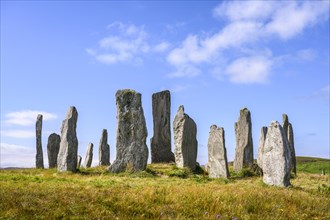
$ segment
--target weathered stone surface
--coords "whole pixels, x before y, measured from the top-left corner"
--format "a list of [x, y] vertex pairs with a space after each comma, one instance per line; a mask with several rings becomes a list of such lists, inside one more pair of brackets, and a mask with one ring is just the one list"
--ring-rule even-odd
[[262, 161], [263, 161], [262, 168], [263, 166], [263, 182], [269, 185], [280, 186], [286, 187], [290, 185], [290, 159], [291, 159], [289, 147], [287, 139], [283, 129], [279, 122], [272, 122], [268, 128], [267, 134], [264, 146], [264, 153]]
[[294, 135], [292, 125], [290, 122], [288, 125], [288, 131], [287, 136], [290, 150], [291, 158], [291, 165], [292, 171], [295, 175], [296, 173], [296, 157], [294, 143]]
[[262, 127], [260, 131], [260, 134], [258, 148], [258, 153], [257, 162], [258, 166], [262, 169], [262, 162], [263, 164], [262, 160], [264, 152], [264, 145], [267, 133], [268, 128], [266, 127]]
[[151, 162], [154, 163], [173, 162], [175, 161], [173, 152], [171, 152], [171, 141], [170, 118], [170, 92], [168, 90], [152, 94], [152, 100], [153, 126], [154, 136], [150, 139], [151, 145]]
[[218, 128], [215, 124], [210, 127], [210, 130], [208, 142], [208, 168], [209, 177], [213, 178], [217, 178], [221, 177], [228, 178], [229, 176], [228, 164], [227, 159], [227, 154], [225, 146], [225, 133], [223, 128], [222, 127]]
[[108, 134], [106, 129], [103, 129], [102, 132], [101, 138], [99, 144], [99, 165], [104, 166], [109, 166], [110, 164], [110, 147], [108, 143]]
[[52, 133], [48, 138], [47, 150], [48, 156], [49, 168], [53, 168], [57, 167], [57, 159], [59, 151], [61, 138], [59, 137], [61, 136], [55, 133]]
[[89, 143], [87, 147], [86, 155], [85, 158], [84, 163], [84, 167], [88, 168], [91, 167], [93, 156], [93, 143]]
[[82, 158], [79, 154], [78, 156], [77, 167], [77, 169], [79, 169], [81, 165]]
[[109, 171], [116, 173], [129, 169], [133, 171], [137, 171], [146, 169], [148, 157], [148, 148], [146, 144], [147, 130], [146, 125], [141, 99], [141, 94], [133, 90], [125, 89], [127, 90], [118, 90], [116, 94], [117, 118], [117, 125], [116, 148], [116, 159], [113, 163], [109, 168]]
[[36, 122], [36, 168], [44, 168], [43, 158], [42, 141], [42, 124], [43, 116], [40, 114], [38, 114]]
[[61, 139], [59, 152], [57, 160], [57, 166], [58, 171], [62, 172], [65, 171], [70, 171], [75, 172], [77, 168], [77, 162], [78, 144], [78, 140], [76, 134], [76, 129], [78, 117], [78, 113], [75, 107], [71, 106], [67, 112], [65, 121], [63, 119], [61, 130]]
[[235, 154], [234, 165], [234, 169], [235, 171], [239, 171], [244, 167], [252, 167], [253, 163], [253, 150], [252, 131], [252, 127], [251, 116], [250, 111], [246, 108], [240, 110], [240, 115], [237, 122], [235, 123], [236, 145]]
[[193, 119], [191, 119], [188, 115], [184, 113], [184, 107], [180, 106], [178, 110], [173, 123], [174, 139], [174, 148], [175, 162], [178, 167], [187, 167], [194, 171], [196, 169], [197, 147], [197, 138], [196, 140], [197, 130], [196, 125]]
[[286, 114], [282, 114], [282, 124], [284, 131], [285, 134], [288, 140], [291, 157], [291, 168], [293, 173], [296, 174], [296, 160], [294, 144], [294, 137], [292, 125], [289, 121], [289, 119], [287, 115]]

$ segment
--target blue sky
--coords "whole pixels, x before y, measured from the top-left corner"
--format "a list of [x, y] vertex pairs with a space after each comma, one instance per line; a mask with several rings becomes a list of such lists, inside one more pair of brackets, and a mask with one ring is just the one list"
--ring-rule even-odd
[[255, 157], [256, 157], [260, 128], [269, 125], [272, 120], [282, 121], [282, 113], [287, 113], [294, 128], [296, 155], [329, 158], [329, 1], [192, 1], [168, 2], [46, 1], [1, 1], [1, 167], [14, 166], [35, 167], [35, 121], [38, 113], [43, 113], [43, 144], [45, 165], [48, 165], [46, 150], [48, 136], [54, 132], [59, 133], [62, 121], [69, 106], [75, 105], [79, 114], [77, 132], [79, 143], [79, 153], [84, 159], [87, 143], [94, 143], [94, 165], [98, 159], [98, 146], [103, 128], [108, 128], [111, 163], [115, 157], [116, 115], [115, 94], [118, 89], [131, 88], [141, 93], [148, 131], [147, 146], [152, 136], [152, 120], [151, 97], [153, 93], [166, 89], [171, 90], [171, 122], [180, 104], [184, 105], [187, 112], [197, 123], [198, 161], [203, 165], [207, 160], [207, 143], [210, 126], [214, 124], [225, 128], [226, 147], [229, 160], [233, 160], [235, 148], [234, 124], [238, 117], [240, 109], [246, 107], [251, 111]]

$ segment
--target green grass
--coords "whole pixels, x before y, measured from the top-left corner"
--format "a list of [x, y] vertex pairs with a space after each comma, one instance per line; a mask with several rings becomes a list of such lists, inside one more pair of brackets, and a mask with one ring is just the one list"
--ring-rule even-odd
[[186, 169], [179, 169], [175, 165], [161, 164], [150, 164], [145, 171], [136, 173], [126, 172], [119, 174], [113, 174], [105, 172], [105, 167], [100, 167], [81, 170], [77, 173], [59, 173], [52, 169], [46, 170], [30, 169], [0, 170], [0, 219], [217, 219], [217, 215], [221, 215], [221, 219], [330, 219], [330, 175], [313, 174], [300, 172], [292, 181], [293, 186], [288, 188], [271, 187], [263, 184], [262, 177], [255, 176], [251, 171], [245, 171], [236, 174], [230, 168], [232, 177], [228, 179], [211, 179], [203, 172], [193, 173]]
[[298, 174], [300, 172], [310, 173], [321, 174], [323, 169], [326, 174], [330, 174], [330, 160], [328, 159], [319, 158], [305, 157], [297, 157], [297, 170]]

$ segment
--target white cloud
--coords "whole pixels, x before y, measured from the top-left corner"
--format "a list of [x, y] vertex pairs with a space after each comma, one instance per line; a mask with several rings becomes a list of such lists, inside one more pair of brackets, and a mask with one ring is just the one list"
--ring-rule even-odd
[[177, 70], [177, 71], [167, 74], [167, 78], [185, 77], [194, 77], [200, 74], [201, 72], [201, 70], [192, 65], [180, 65]]
[[[175, 77], [198, 76], [200, 74], [187, 74], [187, 66], [191, 69], [199, 70], [201, 65], [206, 65], [212, 69], [212, 71], [217, 78], [222, 79], [220, 72], [226, 71], [232, 82], [239, 83], [265, 83], [267, 80], [275, 59], [266, 58], [262, 60], [263, 54], [256, 54], [253, 58], [249, 54], [245, 54], [246, 48], [253, 48], [255, 42], [268, 42], [275, 39], [284, 40], [290, 39], [300, 34], [307, 28], [328, 17], [329, 1], [306, 1], [302, 2], [296, 1], [225, 1], [218, 5], [213, 11], [214, 16], [220, 18], [224, 18], [228, 23], [216, 33], [206, 37], [202, 37], [197, 34], [189, 34], [178, 47], [172, 49], [167, 56], [168, 63], [175, 67], [176, 71], [168, 75]], [[221, 71], [218, 64], [228, 49], [235, 52], [231, 59], [238, 59], [230, 64]], [[303, 51], [296, 55], [305, 60], [314, 58], [311, 51]], [[248, 66], [252, 70], [247, 73], [243, 74], [241, 70], [240, 66]], [[254, 63], [249, 64], [245, 61], [251, 61]], [[257, 73], [251, 73], [253, 69]]]
[[169, 49], [170, 45], [169, 43], [164, 41], [154, 45], [149, 43], [149, 36], [145, 30], [144, 26], [138, 26], [131, 24], [126, 24], [119, 22], [115, 22], [107, 26], [107, 28], [111, 33], [110, 35], [99, 40], [97, 49], [89, 48], [85, 49], [88, 54], [94, 57], [98, 61], [102, 63], [109, 64], [113, 64], [123, 62], [130, 62], [134, 64], [142, 62], [142, 56], [153, 52], [158, 52], [156, 53], [164, 52]]
[[31, 130], [2, 130], [0, 131], [1, 135], [1, 136], [5, 137], [18, 138], [31, 138], [36, 137], [36, 135], [35, 131]]
[[43, 119], [44, 121], [56, 119], [57, 117], [55, 114], [42, 111], [30, 110], [22, 110], [24, 111], [11, 112], [6, 114], [5, 117], [5, 123], [10, 124], [25, 126], [33, 125], [36, 121], [38, 113], [43, 115]]
[[234, 83], [243, 83], [247, 84], [256, 83], [266, 83], [268, 79], [270, 72], [272, 64], [272, 60], [266, 57], [260, 56], [256, 56], [254, 57], [245, 57], [234, 60], [233, 62], [228, 65], [225, 72], [229, 77], [230, 81]]
[[297, 51], [295, 55], [296, 59], [300, 60], [301, 61], [310, 61], [314, 60], [317, 55], [317, 52], [315, 50], [311, 49], [305, 49]]
[[33, 148], [25, 146], [11, 144], [5, 143], [0, 143], [0, 152], [1, 150], [0, 157], [0, 167], [4, 168], [5, 167], [33, 167], [35, 162], [35, 151]]
[[158, 44], [153, 47], [153, 50], [156, 52], [161, 52], [159, 53], [167, 51], [169, 49], [170, 45], [168, 42], [162, 42]]

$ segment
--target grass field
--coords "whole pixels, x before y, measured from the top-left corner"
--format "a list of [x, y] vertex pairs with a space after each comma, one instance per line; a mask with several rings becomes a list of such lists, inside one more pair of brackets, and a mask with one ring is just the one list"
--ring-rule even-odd
[[[223, 179], [211, 179], [202, 173], [194, 174], [185, 169], [179, 169], [172, 165], [159, 164], [155, 165], [149, 165], [146, 171], [135, 173], [129, 173], [113, 174], [105, 172], [105, 167], [100, 167], [89, 169], [82, 169], [77, 173], [58, 173], [53, 169], [44, 170], [30, 169], [0, 170], [0, 219], [235, 219], [330, 219], [330, 175], [320, 175], [318, 169], [315, 164], [308, 166], [307, 172], [302, 170], [304, 165], [321, 161], [309, 162], [302, 163], [298, 158], [298, 176], [292, 179], [292, 187], [284, 188], [266, 186], [262, 181], [262, 177], [246, 175], [251, 173], [247, 172], [235, 173], [231, 172], [232, 176], [229, 180]], [[329, 159], [322, 165], [329, 167]], [[318, 172], [310, 174], [310, 167]]]

